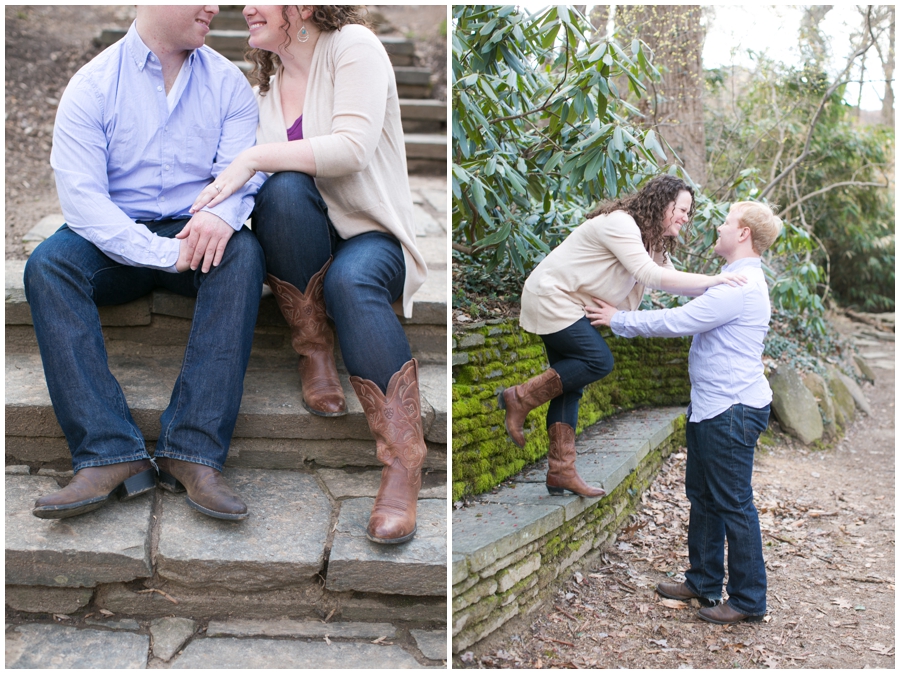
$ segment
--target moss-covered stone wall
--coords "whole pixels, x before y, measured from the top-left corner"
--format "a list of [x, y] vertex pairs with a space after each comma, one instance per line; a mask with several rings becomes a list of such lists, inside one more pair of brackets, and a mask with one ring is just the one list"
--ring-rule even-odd
[[[520, 329], [516, 320], [496, 320], [454, 328], [452, 402], [453, 499], [457, 500], [466, 495], [484, 493], [545, 455], [549, 449], [545, 425], [546, 405], [531, 413], [526, 422], [526, 446], [520, 449], [507, 436], [504, 425], [505, 412], [498, 407], [497, 394], [504, 388], [518, 384], [546, 369], [548, 365], [542, 339]], [[642, 406], [660, 406], [686, 404], [690, 396], [688, 365], [689, 338], [666, 339], [618, 338], [606, 330], [603, 334], [616, 360], [613, 372], [602, 380], [586, 387], [580, 408], [577, 432], [619, 411]]]
[[479, 641], [518, 615], [526, 615], [536, 608], [545, 597], [542, 593], [563, 571], [577, 563], [583, 567], [615, 540], [615, 531], [635, 509], [641, 497], [658, 473], [664, 459], [685, 443], [685, 416], [677, 420], [674, 431], [668, 438], [648, 453], [637, 467], [608, 495], [579, 515], [477, 572], [472, 572], [453, 583], [452, 616], [453, 652], [457, 653]]

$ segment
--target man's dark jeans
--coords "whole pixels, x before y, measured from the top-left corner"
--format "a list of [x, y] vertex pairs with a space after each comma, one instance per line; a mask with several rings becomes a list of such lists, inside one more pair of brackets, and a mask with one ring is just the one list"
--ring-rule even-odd
[[[131, 415], [122, 388], [110, 372], [97, 306], [126, 304], [160, 287], [196, 299], [193, 320], [180, 372], [167, 408], [163, 413], [155, 454], [223, 469], [240, 405], [264, 276], [264, 257], [254, 234], [244, 227], [229, 239], [221, 263], [205, 274], [199, 270], [176, 273], [124, 265], [110, 259], [89, 241], [64, 226], [36, 248], [25, 267], [25, 287], [53, 407], [72, 454], [74, 470], [148, 458], [144, 440]], [[179, 219], [145, 223], [151, 231], [168, 238], [174, 237], [189, 220]]]
[[770, 409], [768, 405], [761, 409], [736, 404], [714, 418], [687, 425], [687, 462], [685, 483], [687, 496], [691, 504], [688, 538], [690, 568], [685, 574], [687, 585], [697, 595], [719, 602], [724, 578], [724, 550], [726, 538], [728, 542], [728, 603], [736, 610], [746, 615], [759, 616], [766, 613], [766, 574], [762, 551], [761, 533], [751, 483], [754, 451], [759, 436], [767, 426]]
[[333, 254], [334, 259], [325, 277], [324, 286], [326, 312], [334, 322], [344, 364], [350, 374], [375, 382], [384, 393], [391, 378], [412, 357], [407, 337], [391, 305], [402, 295], [405, 279], [405, 263], [401, 245], [394, 236], [381, 232], [367, 232], [345, 240], [338, 237], [328, 217], [327, 208], [311, 176], [297, 172], [278, 172], [268, 178], [257, 195], [252, 219], [254, 231], [265, 253], [268, 273], [304, 292], [310, 278], [321, 269]]
[[574, 429], [577, 427], [578, 410], [584, 387], [607, 376], [613, 370], [614, 360], [612, 354], [604, 339], [586, 316], [559, 332], [541, 336], [546, 348], [550, 366], [559, 374], [563, 387], [563, 393], [551, 401], [547, 415], [547, 428], [558, 422], [566, 423]]

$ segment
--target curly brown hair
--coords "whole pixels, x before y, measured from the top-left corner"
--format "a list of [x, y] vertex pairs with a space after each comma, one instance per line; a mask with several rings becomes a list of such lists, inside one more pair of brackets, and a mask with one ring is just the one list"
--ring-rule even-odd
[[[318, 29], [324, 32], [338, 31], [346, 25], [355, 24], [362, 25], [371, 29], [371, 25], [364, 17], [364, 6], [350, 6], [312, 5], [313, 13], [310, 19]], [[281, 58], [276, 54], [262, 49], [250, 48], [244, 54], [245, 60], [249, 61], [253, 67], [250, 74], [251, 83], [258, 86], [260, 95], [265, 95], [269, 89], [269, 78], [281, 64]], [[291, 22], [288, 14], [290, 6], [284, 6], [282, 10], [282, 17], [284, 22], [281, 27], [285, 35], [285, 39], [281, 46], [286, 48], [292, 41], [291, 35], [287, 33]], [[295, 6], [299, 11], [302, 6]]]
[[588, 215], [588, 219], [620, 210], [624, 211], [633, 217], [641, 232], [642, 241], [648, 253], [662, 252], [666, 261], [676, 245], [676, 238], [663, 236], [665, 229], [663, 225], [667, 209], [683, 190], [691, 195], [692, 201], [684, 231], [688, 233], [695, 210], [694, 191], [690, 185], [678, 177], [666, 174], [662, 174], [651, 179], [636, 193], [619, 199], [603, 202]]

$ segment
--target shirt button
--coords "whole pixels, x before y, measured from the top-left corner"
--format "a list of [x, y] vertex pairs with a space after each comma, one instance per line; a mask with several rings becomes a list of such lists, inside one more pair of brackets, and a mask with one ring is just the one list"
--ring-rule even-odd
[[166, 132], [169, 130], [169, 127], [166, 125], [164, 128]]
[[166, 199], [163, 195], [160, 199], [163, 203]]
[[170, 166], [169, 165], [165, 165], [165, 170], [170, 170]]
[[157, 91], [162, 91], [162, 86], [157, 86]]

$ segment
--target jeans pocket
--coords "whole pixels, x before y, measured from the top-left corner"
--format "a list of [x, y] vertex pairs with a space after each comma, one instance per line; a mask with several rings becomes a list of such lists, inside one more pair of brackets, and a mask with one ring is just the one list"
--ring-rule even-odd
[[743, 433], [743, 438], [744, 444], [751, 447], [755, 447], [758, 439], [762, 432], [764, 432], [768, 425], [769, 415], [770, 410], [768, 405], [763, 408], [755, 408], [744, 405], [741, 405]]

